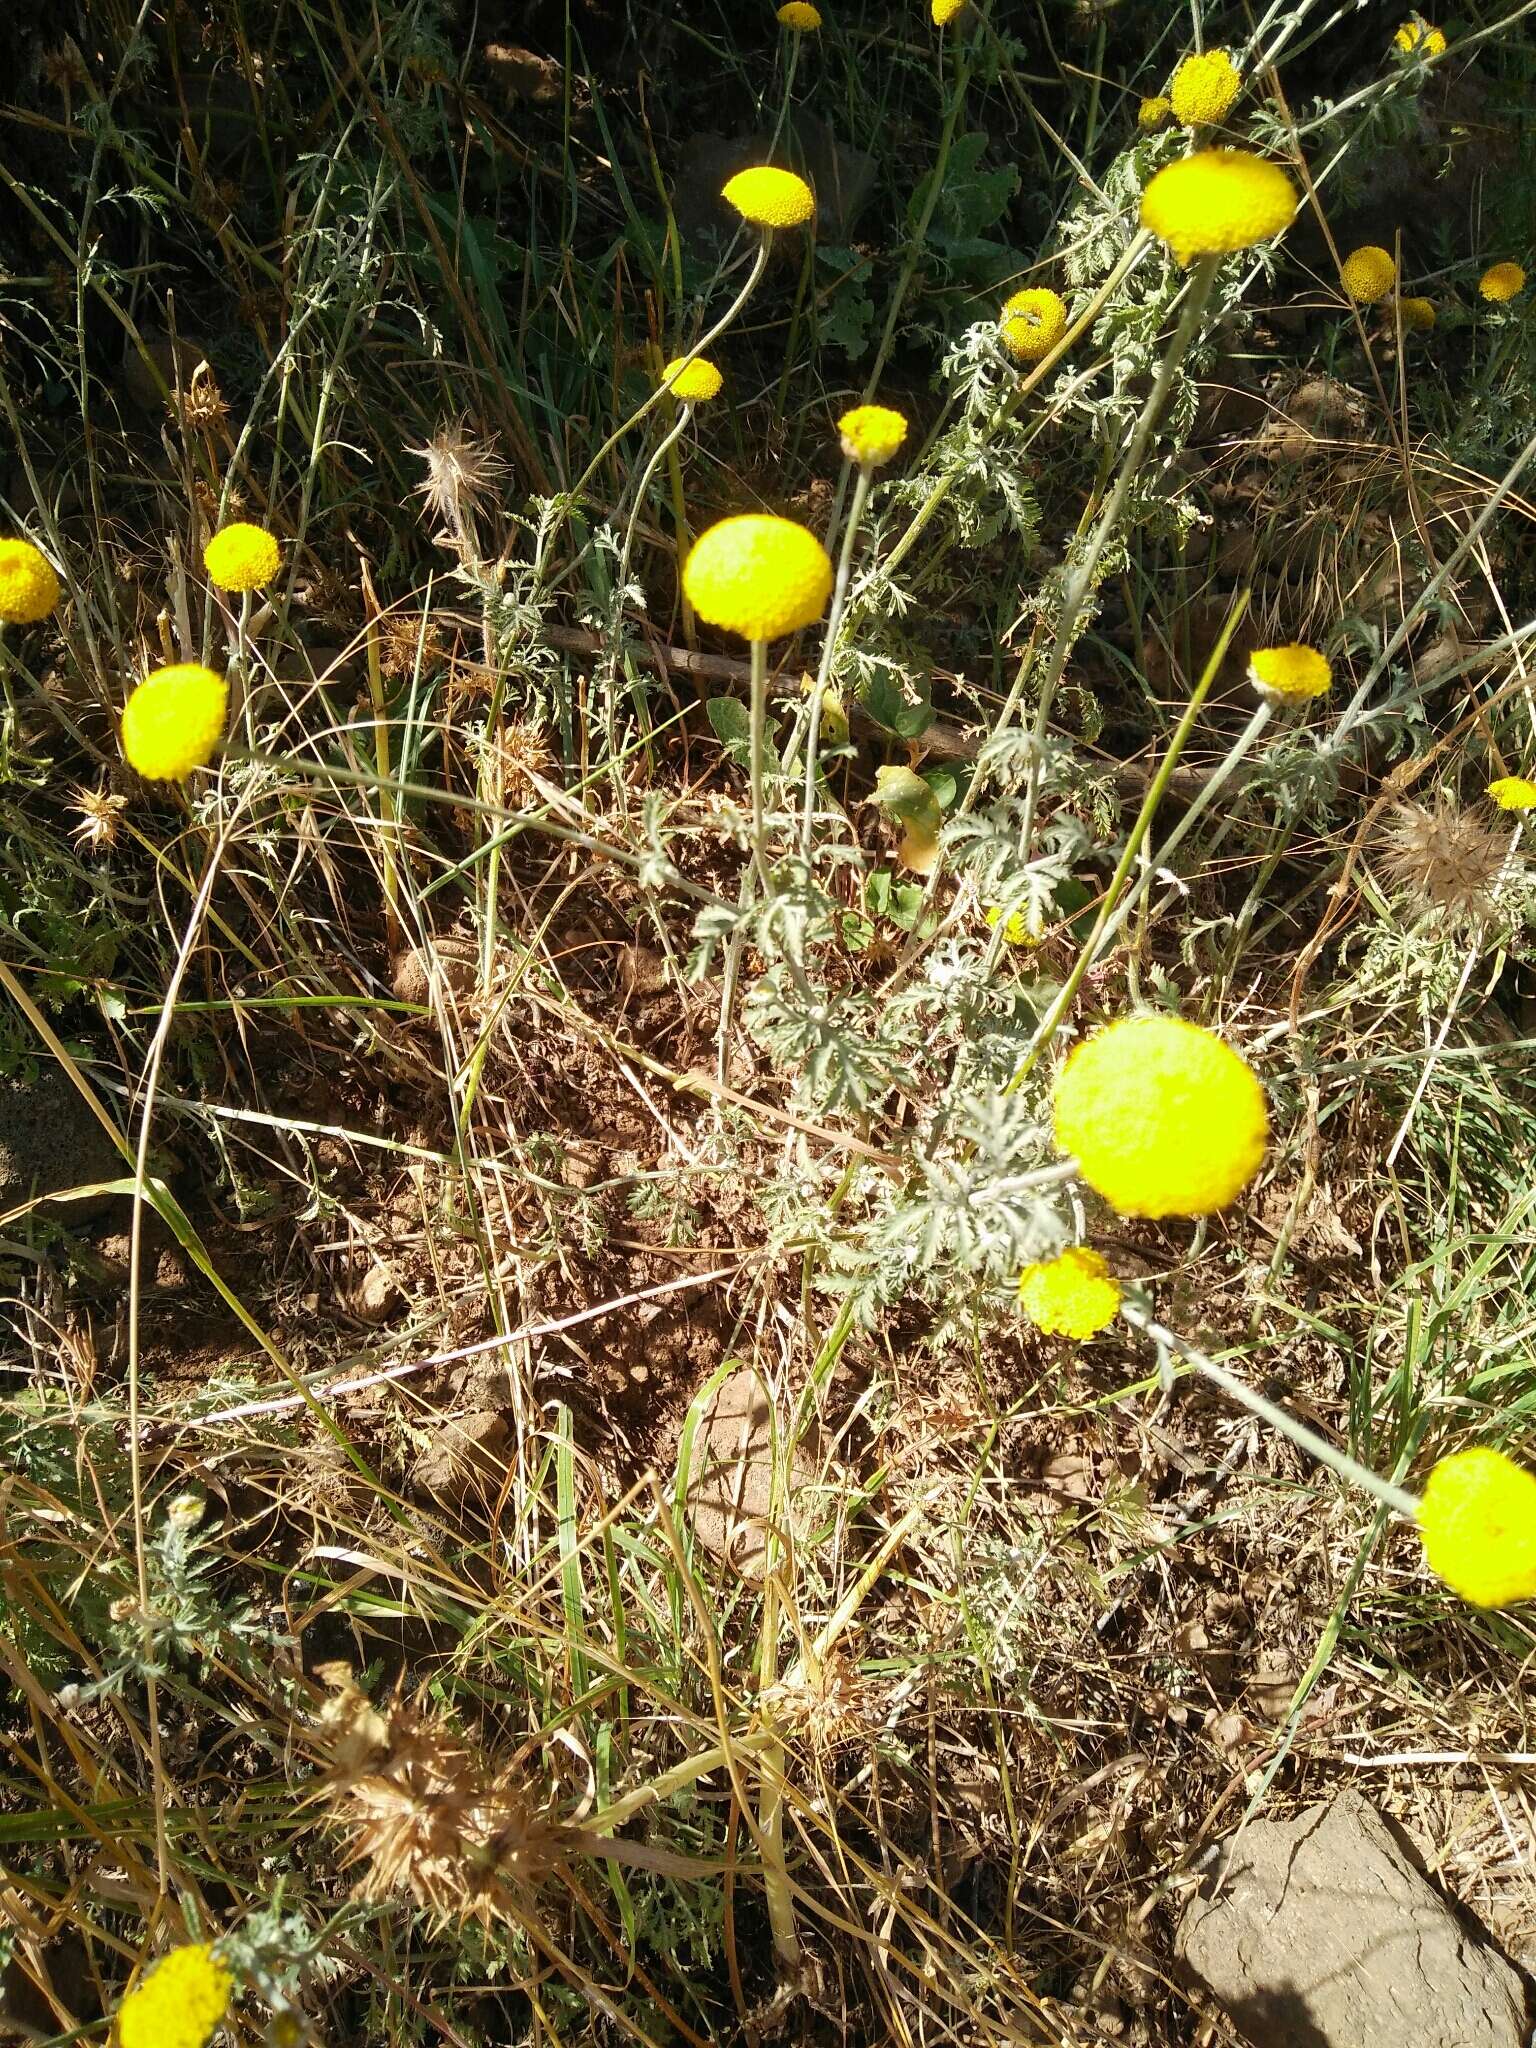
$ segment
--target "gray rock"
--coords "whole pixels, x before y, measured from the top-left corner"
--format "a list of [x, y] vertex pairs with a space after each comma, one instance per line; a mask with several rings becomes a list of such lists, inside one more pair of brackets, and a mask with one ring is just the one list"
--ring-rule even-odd
[[[15, 1208], [34, 1196], [47, 1196], [73, 1187], [122, 1178], [130, 1171], [66, 1074], [50, 1065], [31, 1080], [0, 1080], [0, 1211]], [[65, 1216], [77, 1221], [102, 1212], [111, 1203], [111, 1197], [95, 1197], [66, 1205]]]
[[1177, 1939], [1180, 1958], [1206, 1985], [1254, 2048], [1373, 2048], [1394, 2042], [1418, 2048], [1526, 2048], [1527, 2000], [1523, 1981], [1506, 1959], [1474, 1937], [1449, 1903], [1428, 1883], [1389, 1824], [1363, 1797], [1347, 1792], [1286, 1822], [1256, 1821], [1225, 1846], [1217, 1875], [1186, 1911]]
[[[726, 1377], [702, 1410], [692, 1447], [686, 1497], [697, 1538], [706, 1549], [751, 1580], [765, 1575], [772, 1529], [775, 1419], [761, 1378], [745, 1364]], [[791, 1457], [790, 1498], [780, 1509], [795, 1534], [814, 1473], [798, 1447]], [[787, 1425], [780, 1417], [776, 1429], [781, 1438]]]

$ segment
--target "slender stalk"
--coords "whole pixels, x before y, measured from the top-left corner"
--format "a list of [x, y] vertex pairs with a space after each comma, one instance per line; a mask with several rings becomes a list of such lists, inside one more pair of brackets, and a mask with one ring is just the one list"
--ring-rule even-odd
[[1363, 1490], [1407, 1520], [1417, 1521], [1419, 1506], [1417, 1497], [1358, 1462], [1280, 1406], [1268, 1400], [1203, 1352], [1159, 1322], [1137, 1301], [1124, 1301], [1119, 1312], [1123, 1320], [1167, 1352], [1178, 1357], [1348, 1483]]
[[894, 343], [895, 336], [907, 295], [924, 251], [931, 223], [941, 191], [958, 123], [967, 94], [973, 63], [968, 49], [960, 57], [953, 90], [947, 108], [925, 200], [894, 291], [881, 339], [862, 395], [866, 403], [873, 397]]
[[847, 602], [856, 534], [873, 480], [873, 469], [860, 463], [852, 502], [839, 553], [831, 609], [807, 717], [801, 827], [801, 855], [809, 857], [816, 801], [816, 775], [820, 726], [825, 693]]
[[750, 645], [749, 767], [751, 802], [751, 833], [753, 865], [764, 891], [768, 889], [764, 791], [766, 768], [766, 719], [768, 682], [766, 641], [753, 640]]

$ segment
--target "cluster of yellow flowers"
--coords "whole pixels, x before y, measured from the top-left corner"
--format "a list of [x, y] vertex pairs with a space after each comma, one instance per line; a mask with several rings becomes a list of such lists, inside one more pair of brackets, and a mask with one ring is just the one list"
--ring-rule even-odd
[[1219, 124], [1224, 119], [1241, 90], [1242, 78], [1230, 50], [1214, 48], [1206, 52], [1187, 56], [1176, 68], [1169, 87], [1168, 99], [1172, 114], [1183, 125], [1195, 127]]
[[1522, 776], [1508, 776], [1496, 779], [1488, 785], [1488, 795], [1498, 807], [1508, 812], [1523, 813], [1536, 807], [1536, 783]]
[[1446, 36], [1439, 28], [1431, 25], [1420, 16], [1415, 15], [1400, 25], [1393, 38], [1393, 47], [1400, 55], [1410, 58], [1433, 59], [1445, 54], [1447, 46]]

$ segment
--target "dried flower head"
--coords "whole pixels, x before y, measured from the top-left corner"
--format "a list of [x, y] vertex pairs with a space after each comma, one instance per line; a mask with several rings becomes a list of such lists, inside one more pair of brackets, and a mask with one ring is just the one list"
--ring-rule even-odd
[[1487, 793], [1497, 806], [1505, 811], [1520, 813], [1536, 808], [1536, 783], [1522, 776], [1508, 776], [1496, 779], [1488, 785]]
[[479, 510], [483, 501], [499, 489], [509, 472], [492, 439], [472, 434], [465, 419], [443, 422], [424, 445], [407, 450], [427, 465], [427, 476], [415, 487], [434, 516], [443, 522], [451, 536], [459, 541], [465, 536], [468, 519]]
[[116, 843], [127, 798], [106, 789], [91, 789], [81, 785], [76, 788], [71, 809], [79, 814], [80, 822], [71, 828], [71, 836], [78, 846], [89, 852], [108, 850]]
[[1295, 188], [1280, 166], [1246, 151], [1230, 149], [1198, 150], [1163, 167], [1144, 190], [1140, 211], [1141, 224], [1163, 241], [1178, 261], [1188, 266], [1201, 256], [1232, 253], [1272, 239], [1290, 226], [1299, 205]]
[[228, 2010], [235, 1983], [231, 1973], [210, 1944], [184, 1946], [168, 1953], [127, 1994], [117, 2014], [118, 2048], [206, 2048]]
[[418, 662], [423, 672], [441, 668], [448, 659], [448, 647], [443, 633], [427, 614], [390, 611], [377, 621], [380, 669], [391, 681], [410, 682], [418, 672]]
[[22, 539], [0, 539], [0, 623], [29, 624], [39, 622], [56, 608], [61, 594], [59, 580], [50, 562], [34, 544]]
[[210, 365], [203, 361], [196, 365], [189, 380], [180, 390], [171, 392], [171, 404], [179, 408], [179, 417], [187, 428], [198, 431], [223, 432], [228, 426], [228, 408]]
[[1341, 264], [1340, 277], [1343, 290], [1350, 299], [1360, 304], [1374, 303], [1387, 297], [1395, 287], [1397, 280], [1397, 265], [1391, 253], [1378, 245], [1363, 245], [1352, 252]]
[[1418, 1525], [1429, 1568], [1463, 1599], [1479, 1608], [1498, 1608], [1536, 1597], [1536, 1476], [1497, 1450], [1479, 1445], [1443, 1458], [1432, 1468], [1419, 1506]]
[[713, 362], [703, 356], [677, 357], [666, 363], [660, 380], [678, 400], [691, 404], [710, 400], [718, 395], [723, 386], [723, 374]]
[[1500, 261], [1489, 267], [1479, 279], [1479, 291], [1484, 300], [1493, 303], [1505, 303], [1517, 296], [1525, 288], [1526, 274], [1520, 265], [1511, 261]]
[[847, 460], [872, 468], [882, 465], [892, 459], [904, 443], [909, 429], [905, 415], [895, 409], [875, 404], [865, 404], [850, 409], [839, 418], [838, 425], [842, 451]]
[[1018, 1300], [1025, 1315], [1045, 1335], [1062, 1335], [1081, 1343], [1110, 1325], [1118, 1312], [1122, 1293], [1101, 1254], [1088, 1246], [1070, 1247], [1054, 1259], [1024, 1266], [1018, 1285]]
[[1064, 333], [1067, 321], [1067, 306], [1057, 293], [1047, 287], [1032, 287], [1015, 292], [1004, 302], [999, 315], [1000, 334], [1004, 347], [1018, 361], [1036, 361], [1048, 354]]
[[1493, 908], [1493, 891], [1509, 854], [1505, 839], [1473, 813], [1441, 798], [1431, 805], [1402, 803], [1395, 806], [1383, 833], [1382, 865], [1391, 886], [1406, 895], [1419, 910], [1438, 913], [1448, 923], [1485, 922]]
[[318, 1735], [329, 1760], [327, 1798], [351, 1840], [348, 1864], [367, 1863], [358, 1891], [372, 1898], [405, 1893], [440, 1920], [475, 1919], [485, 1925], [514, 1918], [558, 1857], [559, 1833], [507, 1771], [498, 1770], [439, 1716], [400, 1699], [381, 1711], [346, 1678], [320, 1712]]
[[1212, 125], [1223, 119], [1241, 90], [1242, 79], [1230, 52], [1222, 47], [1187, 56], [1176, 68], [1169, 90], [1169, 98], [1174, 116], [1186, 126]]
[[1076, 1159], [1083, 1180], [1122, 1214], [1152, 1217], [1207, 1215], [1228, 1206], [1260, 1170], [1267, 1142], [1267, 1112], [1263, 1091], [1251, 1067], [1212, 1032], [1179, 1018], [1150, 1012], [1113, 1022], [1076, 1046], [1061, 1069], [1054, 1088], [1054, 1136], [1059, 1151]]
[[815, 199], [811, 187], [795, 173], [773, 166], [758, 166], [736, 173], [722, 189], [722, 196], [746, 221], [767, 231], [794, 227], [810, 219], [815, 211]]

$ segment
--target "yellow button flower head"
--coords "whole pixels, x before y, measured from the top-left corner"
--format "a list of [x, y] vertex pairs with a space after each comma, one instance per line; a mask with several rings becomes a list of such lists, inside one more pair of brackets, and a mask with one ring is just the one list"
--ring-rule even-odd
[[[1032, 928], [1027, 914], [1023, 909], [1012, 912], [1007, 918], [1003, 935], [1006, 943], [1011, 946], [1023, 948], [1034, 948], [1040, 944], [1041, 934]], [[1003, 920], [1002, 905], [988, 906], [985, 916], [987, 925], [995, 929]]]
[[1209, 125], [1222, 121], [1241, 89], [1242, 79], [1230, 52], [1223, 48], [1214, 48], [1203, 53], [1187, 56], [1176, 69], [1168, 91], [1173, 115], [1186, 126]]
[[205, 2048], [228, 2011], [233, 1989], [233, 1977], [208, 1944], [174, 1949], [137, 1983], [122, 2003], [116, 2019], [119, 2048]]
[[1173, 116], [1173, 107], [1171, 99], [1163, 95], [1157, 95], [1142, 98], [1137, 115], [1138, 126], [1143, 132], [1152, 133], [1164, 127]]
[[131, 766], [146, 779], [180, 781], [210, 761], [223, 734], [228, 692], [225, 678], [199, 663], [181, 663], [155, 670], [131, 692], [122, 715], [122, 749]]
[[1526, 274], [1520, 265], [1511, 261], [1501, 261], [1486, 269], [1479, 281], [1479, 292], [1485, 300], [1494, 303], [1507, 302], [1519, 294], [1525, 286]]
[[1331, 665], [1321, 651], [1306, 645], [1293, 643], [1282, 646], [1256, 649], [1250, 653], [1248, 675], [1255, 689], [1273, 702], [1297, 702], [1323, 695], [1330, 689], [1332, 681]]
[[278, 542], [266, 529], [250, 522], [234, 522], [223, 527], [211, 537], [204, 551], [204, 564], [211, 581], [224, 591], [241, 593], [261, 589], [274, 580], [279, 572], [281, 557]]
[[837, 423], [843, 452], [847, 459], [868, 467], [880, 466], [894, 457], [904, 442], [908, 432], [908, 420], [899, 410], [874, 404], [856, 406], [843, 414]]
[[54, 610], [60, 599], [60, 585], [52, 565], [35, 545], [23, 539], [0, 539], [0, 623], [29, 624], [40, 621]]
[[1213, 149], [1194, 152], [1160, 169], [1144, 191], [1140, 211], [1141, 224], [1165, 242], [1179, 262], [1189, 265], [1202, 255], [1230, 253], [1267, 241], [1284, 231], [1294, 219], [1299, 200], [1287, 175], [1276, 165], [1245, 150]]
[[1077, 1158], [1083, 1180], [1122, 1214], [1156, 1217], [1211, 1214], [1232, 1202], [1260, 1169], [1268, 1133], [1263, 1091], [1250, 1067], [1215, 1034], [1178, 1018], [1148, 1013], [1112, 1023], [1073, 1049], [1057, 1078], [1054, 1094], [1054, 1135], [1059, 1151]]
[[1002, 342], [1009, 353], [1018, 361], [1033, 361], [1042, 358], [1053, 348], [1065, 330], [1068, 310], [1059, 295], [1049, 288], [1035, 287], [1016, 292], [1004, 302], [999, 315]]
[[822, 23], [822, 16], [818, 8], [804, 0], [787, 0], [777, 10], [777, 20], [783, 27], [799, 33], [813, 33], [820, 30]]
[[1536, 783], [1522, 776], [1500, 777], [1488, 785], [1488, 795], [1501, 809], [1513, 812], [1523, 812], [1536, 808]]
[[686, 595], [699, 617], [753, 641], [766, 641], [792, 632], [822, 617], [834, 582], [832, 565], [819, 539], [802, 525], [774, 515], [746, 514], [730, 517], [709, 528], [694, 545], [685, 563], [683, 579]]
[[931, 17], [936, 26], [945, 27], [951, 23], [966, 10], [970, 0], [931, 0]]
[[1418, 1524], [1429, 1568], [1466, 1602], [1482, 1608], [1501, 1607], [1536, 1596], [1536, 1477], [1495, 1449], [1478, 1446], [1443, 1458], [1431, 1471], [1419, 1506]]
[[1440, 57], [1447, 48], [1446, 38], [1440, 29], [1431, 25], [1418, 15], [1400, 24], [1393, 38], [1394, 48], [1405, 56], [1427, 58]]
[[717, 396], [723, 385], [723, 374], [710, 359], [697, 356], [672, 358], [664, 367], [661, 381], [677, 399], [687, 403], [695, 403], [710, 400]]
[[799, 225], [810, 219], [815, 209], [815, 199], [811, 187], [795, 173], [774, 166], [758, 166], [738, 172], [723, 187], [722, 196], [747, 221], [766, 230], [784, 229]]
[[1114, 1321], [1122, 1295], [1101, 1254], [1088, 1247], [1072, 1247], [1051, 1261], [1026, 1265], [1020, 1274], [1018, 1298], [1025, 1315], [1043, 1334], [1064, 1336], [1079, 1342], [1091, 1337]]
[[1437, 316], [1433, 301], [1425, 297], [1413, 296], [1401, 296], [1395, 301], [1404, 332], [1426, 332], [1435, 328]]
[[1370, 304], [1385, 298], [1391, 293], [1397, 281], [1397, 266], [1391, 253], [1378, 245], [1363, 245], [1352, 252], [1343, 262], [1340, 273], [1341, 283], [1347, 296], [1358, 304]]

